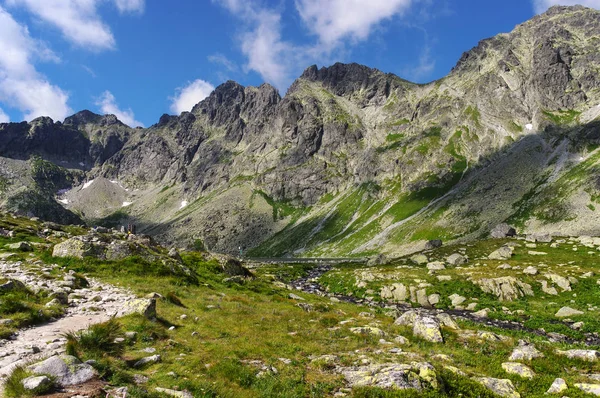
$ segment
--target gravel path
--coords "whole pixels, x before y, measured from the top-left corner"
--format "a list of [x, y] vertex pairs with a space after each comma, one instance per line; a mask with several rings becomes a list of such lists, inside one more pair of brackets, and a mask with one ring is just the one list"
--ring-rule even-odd
[[[69, 299], [69, 303], [63, 317], [48, 323], [21, 330], [10, 340], [0, 340], [0, 382], [9, 375], [16, 366], [25, 364], [63, 352], [66, 340], [61, 336], [65, 333], [86, 329], [91, 325], [108, 321], [110, 317], [121, 313], [125, 303], [136, 298], [131, 292], [88, 278], [89, 286], [81, 289], [74, 289], [74, 277], [66, 272], [61, 279], [52, 279], [47, 277], [57, 266], [49, 266], [40, 262], [34, 263], [10, 262], [0, 261], [0, 275], [5, 278], [15, 279], [22, 282], [33, 291], [44, 289], [54, 292], [60, 291], [67, 292]], [[3, 391], [0, 386], [0, 397]]]

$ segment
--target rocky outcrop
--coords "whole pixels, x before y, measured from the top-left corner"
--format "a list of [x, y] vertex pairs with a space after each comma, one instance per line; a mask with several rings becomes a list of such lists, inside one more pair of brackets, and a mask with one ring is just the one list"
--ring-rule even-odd
[[53, 356], [37, 364], [30, 366], [31, 371], [37, 375], [48, 375], [53, 377], [59, 385], [64, 386], [76, 385], [84, 383], [98, 376], [97, 373], [92, 366], [81, 362], [75, 357], [68, 355], [62, 355], [60, 356]]
[[492, 294], [498, 297], [500, 301], [512, 301], [518, 298], [526, 296], [533, 296], [534, 294], [531, 285], [523, 282], [511, 276], [506, 277], [492, 278], [486, 278], [475, 281], [481, 288], [484, 292]]

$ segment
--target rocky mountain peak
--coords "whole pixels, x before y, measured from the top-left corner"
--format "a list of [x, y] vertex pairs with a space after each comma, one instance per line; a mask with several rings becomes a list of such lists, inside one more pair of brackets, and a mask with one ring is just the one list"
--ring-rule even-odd
[[[306, 69], [300, 77], [300, 79], [316, 82], [320, 82], [323, 86], [327, 88], [337, 95], [343, 96], [362, 89], [368, 88], [386, 75], [379, 70], [355, 63], [344, 64], [342, 63], [337, 63], [329, 67], [323, 67], [319, 70], [315, 64]], [[294, 90], [295, 86], [293, 85], [290, 91]]]

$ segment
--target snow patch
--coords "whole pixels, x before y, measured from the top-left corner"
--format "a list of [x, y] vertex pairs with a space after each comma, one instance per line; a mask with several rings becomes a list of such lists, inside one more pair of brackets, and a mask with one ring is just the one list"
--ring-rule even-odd
[[526, 124], [526, 129], [530, 131], [533, 130], [533, 124]]
[[57, 192], [57, 196], [61, 196], [68, 192], [70, 190], [68, 189], [62, 189]]
[[181, 203], [180, 208], [181, 209], [185, 208], [188, 204], [188, 201], [187, 200], [183, 200]]
[[87, 188], [93, 184], [94, 180], [91, 180], [85, 183], [84, 184], [82, 188], [82, 189], [86, 189]]
[[110, 180], [110, 182], [114, 184], [118, 184], [118, 181], [114, 180]]
[[125, 207], [129, 206], [134, 202], [129, 202], [125, 201], [124, 203], [123, 201], [122, 207]]
[[80, 162], [79, 165], [83, 167], [84, 166], [86, 165], [82, 162]]
[[67, 205], [69, 204], [69, 200], [67, 199], [60, 199], [57, 201], [63, 204]]

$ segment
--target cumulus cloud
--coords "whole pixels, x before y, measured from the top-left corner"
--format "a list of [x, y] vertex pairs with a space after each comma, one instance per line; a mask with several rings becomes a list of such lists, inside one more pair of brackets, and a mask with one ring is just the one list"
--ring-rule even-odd
[[58, 87], [52, 84], [41, 74], [35, 68], [34, 61], [38, 60], [45, 61], [59, 61], [57, 57], [42, 43], [31, 38], [28, 29], [15, 21], [7, 11], [0, 7], [0, 101], [5, 103], [9, 102], [14, 107], [22, 111], [27, 121], [39, 116], [49, 116], [56, 120], [62, 120], [72, 112], [67, 104], [68, 94]]
[[198, 79], [184, 87], [178, 88], [175, 96], [170, 98], [172, 102], [170, 108], [172, 112], [179, 114], [185, 111], [190, 111], [198, 103], [210, 95], [210, 94], [215, 88], [211, 83]]
[[134, 112], [130, 108], [125, 110], [121, 110], [118, 105], [114, 96], [110, 91], [106, 91], [96, 100], [96, 105], [100, 107], [102, 113], [115, 115], [120, 121], [131, 127], [145, 126], [143, 124], [135, 119]]
[[[98, 51], [99, 50], [113, 49], [115, 45], [115, 40], [110, 28], [102, 21], [97, 9], [98, 5], [104, 0], [7, 0], [7, 4], [14, 6], [22, 6], [43, 21], [52, 25], [59, 29], [65, 38], [77, 46]], [[120, 13], [129, 12], [143, 12], [145, 0], [113, 0]]]
[[231, 12], [243, 21], [244, 30], [240, 37], [241, 49], [247, 60], [246, 69], [257, 72], [268, 82], [283, 90], [288, 86], [300, 65], [305, 66], [312, 62], [324, 63], [345, 50], [344, 46], [347, 41], [356, 42], [367, 39], [373, 30], [383, 21], [404, 13], [416, 0], [296, 0], [295, 5], [301, 19], [311, 33], [318, 37], [314, 45], [300, 46], [282, 38], [281, 10], [263, 7], [259, 1], [225, 0], [212, 0]]
[[600, 0], [533, 0], [534, 9], [536, 13], [543, 13], [549, 8], [556, 5], [570, 6], [575, 5], [581, 5], [592, 8], [600, 9]]
[[329, 47], [333, 47], [342, 39], [349, 38], [356, 40], [363, 40], [367, 38], [374, 27], [384, 20], [389, 19], [406, 11], [412, 5], [412, 0], [332, 0], [328, 1], [314, 0], [296, 0], [296, 7], [302, 19], [311, 32], [317, 35], [321, 43]]
[[10, 119], [8, 115], [0, 108], [0, 123], [6, 123], [10, 122]]

